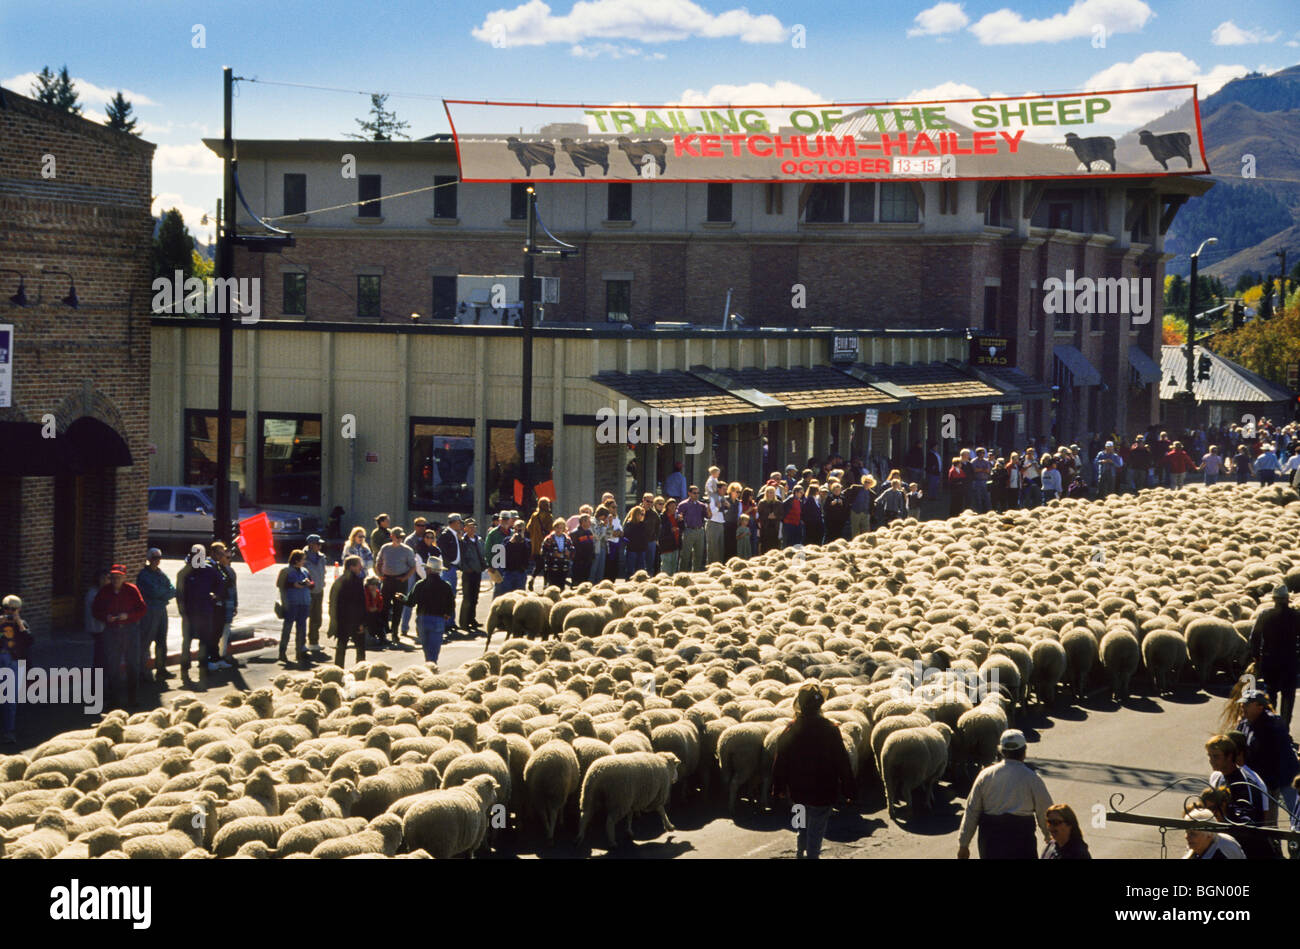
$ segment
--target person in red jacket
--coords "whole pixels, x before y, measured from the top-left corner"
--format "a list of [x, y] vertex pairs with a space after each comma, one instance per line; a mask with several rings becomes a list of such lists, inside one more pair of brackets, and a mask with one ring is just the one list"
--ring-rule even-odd
[[109, 683], [113, 703], [120, 705], [125, 691], [126, 708], [134, 708], [137, 704], [137, 689], [140, 678], [140, 635], [139, 624], [146, 614], [147, 607], [139, 590], [135, 585], [126, 581], [126, 568], [115, 564], [109, 571], [110, 583], [99, 590], [92, 603], [92, 615], [105, 624], [103, 636], [105, 661], [107, 665], [105, 676]]
[[1165, 457], [1165, 465], [1172, 480], [1172, 485], [1176, 490], [1184, 485], [1187, 473], [1199, 470], [1194, 460], [1187, 454], [1181, 441], [1175, 441]]

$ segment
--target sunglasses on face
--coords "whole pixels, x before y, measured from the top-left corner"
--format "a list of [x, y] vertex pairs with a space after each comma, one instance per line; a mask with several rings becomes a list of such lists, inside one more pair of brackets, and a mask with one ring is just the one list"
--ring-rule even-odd
[[1058, 826], [1067, 823], [1063, 820], [1059, 819], [1049, 819], [1045, 822], [1050, 826]]

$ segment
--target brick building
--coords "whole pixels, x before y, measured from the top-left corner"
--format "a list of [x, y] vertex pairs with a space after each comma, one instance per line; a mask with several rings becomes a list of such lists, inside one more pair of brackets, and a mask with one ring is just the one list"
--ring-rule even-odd
[[[749, 327], [855, 327], [867, 330], [966, 327], [1005, 340], [1015, 369], [1060, 393], [1055, 419], [1050, 400], [1024, 405], [1023, 429], [1074, 441], [1096, 433], [1141, 431], [1157, 419], [1164, 234], [1184, 200], [1211, 187], [1209, 179], [1180, 176], [1089, 179], [1082, 171], [1079, 179], [792, 183], [537, 182], [539, 212], [553, 233], [582, 250], [574, 260], [540, 259], [537, 274], [559, 279], [558, 300], [544, 306], [544, 320], [583, 323], [680, 321], [719, 327], [726, 299]], [[294, 232], [298, 246], [282, 255], [237, 253], [236, 275], [262, 277], [262, 312], [266, 317], [317, 321], [452, 322], [464, 302], [456, 278], [472, 274], [519, 274], [525, 211], [522, 183], [458, 184], [455, 149], [447, 136], [411, 142], [238, 141], [239, 178], [252, 208]], [[1145, 322], [1118, 315], [1049, 314], [1043, 303], [1047, 280], [1069, 280], [1069, 273], [1094, 278], [1141, 278], [1149, 289], [1151, 309]], [[240, 229], [259, 229], [241, 208]], [[205, 140], [220, 155], [220, 140]]]
[[149, 468], [151, 165], [155, 145], [84, 119], [59, 112], [6, 89], [0, 91], [0, 323], [12, 326], [12, 393], [7, 406], [0, 400], [0, 516], [7, 537], [0, 547], [0, 590], [22, 596], [25, 616], [38, 636], [63, 628], [81, 628], [81, 599], [96, 570], [115, 562], [143, 565]]

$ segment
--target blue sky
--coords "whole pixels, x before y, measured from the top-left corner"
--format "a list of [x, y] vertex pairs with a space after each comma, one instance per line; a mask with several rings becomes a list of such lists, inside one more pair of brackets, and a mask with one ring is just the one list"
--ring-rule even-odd
[[[0, 5], [0, 84], [26, 94], [38, 69], [68, 65], [89, 115], [102, 119], [105, 101], [120, 87], [134, 103], [146, 138], [159, 145], [154, 168], [155, 209], [179, 206], [195, 234], [207, 237], [198, 215], [213, 208], [220, 188], [219, 165], [199, 140], [221, 132], [221, 66], [232, 65], [237, 76], [390, 94], [389, 103], [417, 137], [448, 129], [440, 98], [707, 104], [852, 101], [1065, 91], [1199, 81], [1202, 96], [1247, 71], [1274, 71], [1300, 61], [1300, 39], [1293, 0], [1257, 0], [1242, 7], [1204, 0], [1011, 0], [951, 2], [775, 2], [756, 0], [550, 0], [445, 3], [397, 0], [376, 4], [322, 0], [225, 0], [219, 4], [164, 0], [46, 2]], [[365, 95], [246, 82], [237, 84], [235, 134], [245, 138], [341, 138], [369, 108]]]

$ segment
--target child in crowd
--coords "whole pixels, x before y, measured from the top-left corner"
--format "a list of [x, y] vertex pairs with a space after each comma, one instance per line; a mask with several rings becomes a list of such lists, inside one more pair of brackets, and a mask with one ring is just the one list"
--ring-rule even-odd
[[383, 598], [381, 590], [381, 583], [378, 577], [370, 576], [365, 580], [366, 629], [369, 635], [381, 641], [384, 637], [384, 617]]
[[751, 559], [753, 549], [752, 534], [749, 527], [750, 517], [746, 514], [740, 514], [737, 521], [736, 546], [736, 556], [743, 559]]
[[918, 483], [913, 482], [909, 484], [909, 488], [907, 494], [907, 504], [908, 516], [920, 520], [921, 518], [921, 505], [923, 498], [923, 493], [920, 489]]

